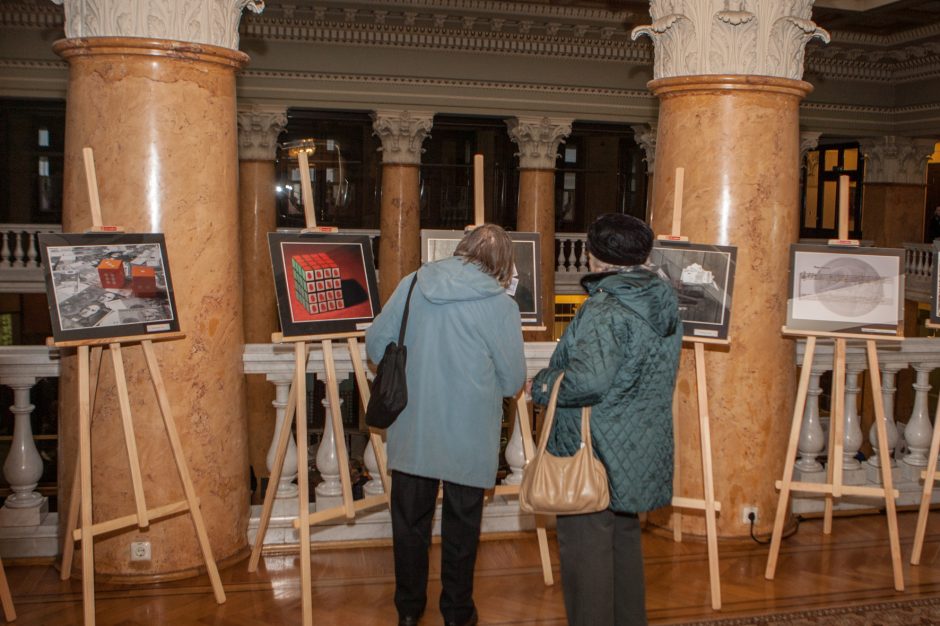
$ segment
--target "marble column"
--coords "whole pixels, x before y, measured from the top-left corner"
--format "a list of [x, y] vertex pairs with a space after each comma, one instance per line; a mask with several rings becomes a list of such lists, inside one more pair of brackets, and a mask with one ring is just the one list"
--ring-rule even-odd
[[867, 237], [874, 237], [874, 245], [881, 247], [901, 247], [904, 242], [922, 242], [924, 233], [927, 163], [933, 153], [936, 140], [894, 136], [877, 137], [860, 140], [860, 152], [865, 158], [862, 228]]
[[[237, 115], [239, 150], [239, 193], [240, 235], [244, 330], [246, 343], [267, 343], [271, 341], [271, 334], [279, 329], [267, 237], [267, 233], [276, 230], [275, 184], [276, 180], [274, 163], [276, 156], [277, 138], [287, 125], [286, 110], [282, 107], [247, 106], [239, 108]], [[261, 376], [250, 376], [246, 378], [249, 461], [258, 480], [269, 475], [266, 459], [275, 428], [275, 388]], [[263, 497], [260, 487], [255, 501]]]
[[[119, 0], [64, 0], [66, 37], [52, 47], [69, 64], [64, 171], [63, 231], [80, 232], [92, 226], [81, 153], [85, 146], [94, 150], [104, 223], [123, 226], [127, 232], [165, 232], [183, 340], [157, 343], [154, 347], [216, 560], [222, 564], [247, 554], [248, 492], [247, 440], [242, 355], [244, 349], [238, 215], [235, 74], [249, 59], [238, 50], [238, 21], [245, 5], [259, 12], [264, 3], [245, 0], [130, 3]], [[179, 515], [153, 522], [147, 529], [129, 528], [95, 539], [95, 565], [99, 581], [158, 580], [195, 575], [204, 565], [189, 515]], [[103, 360], [92, 429], [94, 520], [108, 520], [132, 513], [131, 480], [121, 431], [113, 370], [108, 357]], [[183, 495], [140, 347], [128, 345], [123, 352], [148, 507], [178, 501]], [[77, 453], [77, 376], [74, 352], [65, 351], [60, 382], [60, 457], [58, 484], [69, 485]], [[150, 541], [152, 560], [130, 562], [130, 542]], [[69, 490], [61, 491], [60, 511], [68, 509]]]
[[382, 141], [382, 184], [378, 273], [380, 299], [383, 304], [391, 295], [401, 278], [420, 267], [420, 234], [419, 173], [423, 141], [429, 134], [433, 121], [433, 113], [428, 111], [378, 110], [372, 113], [374, 132]]
[[559, 146], [571, 132], [572, 119], [562, 119], [542, 117], [517, 117], [506, 120], [511, 140], [519, 146], [519, 197], [516, 229], [522, 232], [536, 232], [540, 234], [541, 274], [541, 306], [543, 331], [526, 332], [526, 339], [532, 341], [552, 341], [554, 310], [555, 248], [555, 164]]
[[[801, 80], [805, 42], [816, 36], [829, 39], [810, 19], [812, 0], [786, 2], [755, 0], [732, 10], [720, 0], [651, 0], [652, 25], [635, 28], [632, 36], [649, 35], [655, 46], [654, 79], [648, 86], [660, 99], [656, 159], [657, 172], [652, 191], [652, 225], [655, 232], [668, 233], [672, 224], [675, 169], [685, 168], [682, 231], [693, 242], [738, 246], [729, 348], [706, 350], [706, 361], [716, 496], [723, 506], [717, 529], [720, 536], [747, 536], [750, 528], [740, 520], [743, 506], [758, 506], [758, 534], [771, 531], [778, 495], [773, 483], [781, 477], [796, 391], [793, 341], [779, 332], [785, 321], [789, 246], [797, 240], [799, 220], [799, 104], [812, 87]], [[692, 350], [683, 353], [675, 406], [680, 432], [676, 447], [680, 468], [679, 493], [696, 498], [703, 495]], [[693, 515], [683, 517], [683, 528], [704, 534], [702, 519]], [[669, 524], [668, 511], [650, 515], [654, 523]]]

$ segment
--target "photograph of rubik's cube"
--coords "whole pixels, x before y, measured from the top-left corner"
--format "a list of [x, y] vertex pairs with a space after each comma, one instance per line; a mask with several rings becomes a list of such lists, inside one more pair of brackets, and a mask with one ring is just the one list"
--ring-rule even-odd
[[268, 234], [281, 332], [284, 337], [295, 337], [360, 331], [370, 324], [380, 310], [371, 238], [364, 235], [274, 232]]
[[308, 313], [313, 314], [334, 311], [345, 307], [343, 297], [341, 272], [337, 264], [329, 255], [322, 253], [296, 255], [292, 257], [293, 281], [293, 292], [295, 297]]

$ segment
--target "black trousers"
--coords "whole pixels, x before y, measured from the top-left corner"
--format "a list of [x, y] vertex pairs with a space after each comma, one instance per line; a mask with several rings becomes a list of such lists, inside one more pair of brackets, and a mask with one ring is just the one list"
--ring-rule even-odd
[[564, 601], [570, 626], [643, 626], [647, 624], [645, 609], [645, 592], [640, 524], [636, 515], [612, 512], [608, 509], [597, 513], [557, 517], [556, 528], [559, 550]]
[[[400, 616], [417, 616], [423, 614], [427, 601], [428, 568], [433, 516], [441, 480], [392, 471], [391, 512], [396, 583], [395, 604]], [[441, 570], [442, 592], [439, 606], [445, 622], [464, 623], [475, 611], [473, 600], [473, 577], [481, 526], [484, 490], [444, 481], [444, 492], [441, 525]]]

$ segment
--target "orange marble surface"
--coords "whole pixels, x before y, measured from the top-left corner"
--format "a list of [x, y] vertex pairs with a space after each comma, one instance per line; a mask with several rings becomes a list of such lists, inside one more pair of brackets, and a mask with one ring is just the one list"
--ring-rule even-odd
[[922, 242], [924, 235], [926, 191], [926, 185], [876, 183], [864, 185], [862, 213], [862, 229], [864, 233], [874, 233], [874, 245], [880, 247], [901, 247], [904, 242]]
[[[127, 232], [164, 232], [184, 340], [154, 344], [216, 560], [222, 561], [245, 550], [248, 515], [247, 437], [244, 390], [241, 256], [239, 251], [238, 170], [235, 112], [235, 71], [248, 60], [243, 53], [210, 46], [143, 39], [99, 38], [59, 41], [53, 49], [69, 63], [65, 156], [63, 230], [78, 233], [91, 226], [81, 151], [86, 145], [94, 150], [104, 223], [123, 226]], [[113, 577], [161, 577], [192, 574], [203, 562], [188, 514], [154, 522], [146, 531], [133, 528], [95, 540], [96, 571]], [[94, 519], [100, 521], [127, 515], [134, 509], [110, 358], [103, 361], [92, 434]], [[123, 350], [148, 507], [180, 500], [183, 496], [140, 347], [130, 345]], [[66, 351], [60, 393], [60, 445], [59, 484], [70, 485], [77, 444], [77, 396], [74, 352]], [[152, 562], [130, 562], [129, 543], [143, 539], [152, 543]]]
[[[676, 167], [685, 168], [681, 234], [696, 242], [738, 246], [729, 348], [706, 348], [706, 366], [716, 498], [722, 505], [717, 528], [720, 536], [747, 536], [749, 528], [740, 521], [742, 506], [758, 506], [760, 519], [755, 531], [765, 534], [771, 530], [778, 495], [773, 483], [781, 477], [796, 391], [794, 341], [780, 334], [786, 315], [789, 245], [797, 240], [799, 219], [799, 102], [812, 87], [801, 81], [747, 76], [698, 76], [652, 81], [649, 88], [661, 99], [651, 210], [653, 231], [660, 235], [671, 232]], [[703, 490], [693, 352], [689, 345], [684, 349], [676, 396], [677, 448], [680, 471], [678, 495], [701, 498]], [[690, 511], [683, 517], [683, 530], [704, 535], [702, 513]], [[650, 517], [654, 523], [669, 524], [668, 513], [662, 511]]]
[[387, 301], [402, 278], [419, 267], [421, 262], [419, 188], [419, 171], [417, 165], [384, 164], [382, 168], [382, 185], [380, 227], [381, 236], [379, 246], [379, 286], [380, 299], [383, 304]]
[[525, 332], [526, 341], [552, 341], [552, 335], [554, 306], [555, 251], [554, 247], [555, 227], [555, 170], [520, 169], [519, 202], [517, 217], [517, 230], [524, 232], [537, 232], [541, 234], [542, 310], [542, 317], [548, 330]]
[[[271, 334], [279, 329], [273, 279], [267, 234], [276, 230], [276, 215], [275, 196], [272, 192], [275, 186], [275, 170], [273, 161], [241, 160], [239, 164], [239, 210], [241, 217], [240, 233], [244, 303], [243, 310], [245, 341], [249, 343], [267, 343], [271, 341]], [[247, 408], [249, 460], [257, 477], [266, 477], [269, 473], [266, 466], [266, 456], [274, 434], [275, 410], [272, 404], [275, 398], [275, 387], [262, 375], [247, 376]]]

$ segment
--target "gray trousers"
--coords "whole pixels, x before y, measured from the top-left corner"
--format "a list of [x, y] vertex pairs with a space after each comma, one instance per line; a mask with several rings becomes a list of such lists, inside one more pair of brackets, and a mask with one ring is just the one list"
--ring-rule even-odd
[[643, 626], [647, 624], [645, 605], [645, 591], [641, 545], [641, 529], [636, 515], [617, 513], [607, 510], [596, 513], [557, 517], [557, 526], [563, 593], [569, 626]]

